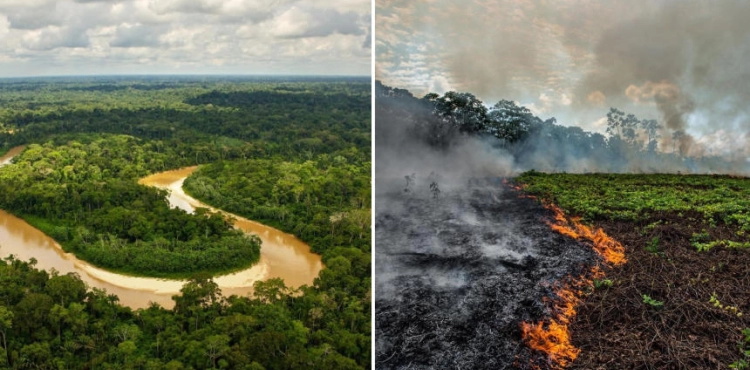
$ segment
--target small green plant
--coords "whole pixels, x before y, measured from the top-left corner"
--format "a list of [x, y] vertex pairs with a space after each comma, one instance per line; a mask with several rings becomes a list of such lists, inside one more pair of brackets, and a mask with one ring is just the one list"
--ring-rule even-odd
[[713, 241], [709, 242], [710, 236], [705, 230], [700, 233], [693, 233], [691, 240], [691, 244], [696, 248], [698, 252], [706, 252], [721, 243], [717, 241]]
[[729, 240], [725, 241], [726, 248], [742, 249], [746, 249], [750, 248], [750, 242], [736, 242], [734, 241]]
[[728, 312], [737, 316], [740, 317], [743, 315], [741, 311], [739, 311], [739, 308], [735, 306], [723, 305], [718, 299], [716, 295], [716, 293], [712, 293], [711, 297], [710, 298], [709, 303], [713, 303], [714, 307], [728, 311]]
[[595, 289], [598, 289], [606, 287], [611, 287], [613, 284], [612, 280], [608, 279], [606, 279], [600, 280], [596, 279], [593, 281]]
[[704, 230], [700, 233], [693, 233], [691, 240], [691, 242], [705, 242], [709, 240], [710, 240], [710, 235]]
[[738, 360], [727, 366], [731, 369], [740, 369], [738, 370], [747, 369], [750, 367], [750, 363], [748, 361], [750, 358], [750, 350], [747, 348], [750, 343], [750, 328], [746, 328], [742, 330], [743, 340], [738, 343], [738, 347], [744, 358]]
[[657, 226], [662, 224], [663, 222], [663, 220], [659, 220], [654, 222], [653, 222], [643, 227], [642, 231], [641, 229], [641, 234], [644, 235], [649, 231], [654, 230]]
[[659, 252], [659, 237], [655, 236], [647, 245], [645, 248], [646, 251], [654, 254], [658, 254]]
[[656, 308], [660, 307], [664, 305], [664, 301], [659, 301], [652, 298], [648, 295], [644, 294], [642, 296], [644, 305], [645, 304], [647, 304], [651, 306]]
[[726, 266], [723, 262], [720, 262], [716, 265], [712, 265], [710, 269], [711, 272], [720, 272], [725, 270]]
[[747, 369], [749, 364], [748, 363], [745, 359], [741, 359], [729, 365], [729, 368], [732, 369]]

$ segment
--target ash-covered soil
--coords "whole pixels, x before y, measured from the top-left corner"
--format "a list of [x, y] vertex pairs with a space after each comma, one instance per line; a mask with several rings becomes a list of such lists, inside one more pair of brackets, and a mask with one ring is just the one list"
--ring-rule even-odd
[[523, 198], [496, 178], [441, 193], [436, 199], [428, 184], [418, 184], [407, 191], [401, 188], [390, 191], [378, 188], [375, 229], [376, 247], [376, 369], [501, 369], [524, 368], [534, 359], [536, 363], [545, 363], [542, 355], [527, 348], [522, 340], [519, 325], [522, 321], [536, 322], [550, 316], [542, 297], [552, 297], [553, 282], [596, 262], [598, 258], [589, 246], [553, 232], [544, 221], [552, 214], [533, 199]]

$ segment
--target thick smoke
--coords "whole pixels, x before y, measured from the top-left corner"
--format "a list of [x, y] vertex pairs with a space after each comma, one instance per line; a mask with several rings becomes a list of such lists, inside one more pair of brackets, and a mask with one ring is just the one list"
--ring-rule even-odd
[[[393, 193], [428, 198], [432, 196], [430, 185], [435, 182], [439, 191], [438, 196], [464, 190], [470, 178], [494, 178], [511, 175], [514, 171], [511, 157], [501, 149], [494, 148], [481, 139], [460, 134], [449, 127], [440, 125], [429, 107], [416, 99], [406, 90], [382, 88], [379, 83], [376, 89], [375, 162], [376, 217], [384, 212], [391, 214], [407, 214], [401, 199], [394, 199]], [[392, 278], [403, 273], [393, 263], [383, 260], [388, 258], [383, 252], [388, 246], [378, 246], [380, 263], [376, 263], [377, 287], [379, 297], [390, 299], [390, 294], [393, 289]], [[417, 252], [440, 254], [446, 249], [433, 238], [422, 241], [425, 247]], [[446, 278], [443, 271], [424, 270], [425, 279], [438, 283]], [[456, 217], [470, 224], [475, 216], [471, 214], [455, 210]], [[405, 240], [390, 240], [389, 246], [411, 245]], [[453, 284], [463, 281], [462, 277], [454, 276]], [[434, 139], [445, 145], [430, 144], [430, 139]], [[445, 132], [438, 132], [441, 127]], [[416, 251], [410, 247], [409, 252]]]
[[[429, 175], [440, 176], [439, 186], [446, 190], [464, 186], [470, 177], [493, 177], [510, 175], [513, 171], [512, 160], [509, 155], [500, 149], [495, 148], [478, 138], [461, 135], [447, 128], [444, 133], [435, 132], [434, 127], [438, 127], [430, 109], [414, 99], [402, 99], [393, 97], [388, 99], [388, 103], [384, 104], [376, 103], [376, 123], [375, 127], [376, 139], [376, 190], [392, 191], [395, 187], [404, 187], [406, 183], [405, 176], [413, 174], [417, 175], [416, 181], [427, 181]], [[424, 138], [429, 135], [433, 137], [446, 136], [438, 138], [449, 143], [450, 148], [436, 147], [429, 144]], [[412, 97], [407, 91], [396, 89], [406, 96]], [[375, 100], [382, 102], [381, 96]], [[430, 130], [430, 132], [422, 132], [418, 130]]]
[[[457, 2], [446, 0], [433, 0], [428, 3], [404, 4], [398, 1], [382, 1], [384, 9], [379, 13], [390, 15], [378, 23], [380, 33], [388, 41], [381, 56], [398, 56], [399, 45], [389, 37], [390, 33], [409, 38], [404, 47], [411, 60], [418, 60], [411, 51], [426, 59], [428, 65], [414, 69], [415, 75], [447, 81], [448, 89], [471, 92], [490, 102], [503, 98], [540, 104], [542, 95], [555, 98], [551, 105], [544, 107], [544, 114], [554, 115], [567, 125], [589, 125], [606, 114], [608, 107], [616, 107], [645, 118], [657, 118], [662, 126], [658, 150], [694, 156], [721, 154], [738, 161], [745, 161], [750, 154], [747, 138], [750, 128], [750, 87], [747, 82], [750, 72], [750, 2], [739, 0], [702, 1], [667, 0], [634, 4], [628, 1], [608, 0], [522, 1], [516, 0]], [[398, 60], [393, 57], [381, 68], [379, 77], [386, 82], [414, 89], [425, 87], [403, 77], [409, 73], [409, 69], [397, 70]], [[424, 40], [423, 51], [408, 47]], [[388, 23], [388, 19], [398, 19], [397, 26]]]
[[403, 90], [385, 88], [378, 84], [376, 88], [376, 141], [375, 265], [376, 369], [425, 369], [444, 368], [489, 369], [518, 368], [517, 364], [531, 363], [531, 359], [545, 360], [522, 344], [519, 322], [535, 322], [548, 315], [542, 297], [550, 296], [552, 283], [572, 272], [578, 275], [581, 265], [595, 259], [592, 248], [553, 232], [543, 219], [552, 217], [536, 200], [521, 197], [502, 183], [502, 177], [515, 174], [513, 156], [487, 138], [461, 133], [450, 120], [434, 115], [429, 102], [415, 98]]
[[[633, 101], [656, 101], [665, 114], [664, 125], [654, 127], [652, 132], [647, 129], [652, 120], [641, 120], [637, 117], [620, 112], [608, 123], [612, 131], [606, 136], [556, 122], [553, 118], [544, 121], [523, 108], [506, 101], [499, 103], [487, 113], [474, 112], [458, 103], [459, 108], [446, 108], [446, 100], [449, 104], [462, 94], [449, 93], [434, 100], [414, 98], [408, 91], [386, 87], [378, 83], [376, 102], [376, 174], [379, 184], [389, 184], [388, 188], [404, 185], [406, 176], [413, 173], [423, 176], [433, 173], [442, 174], [441, 186], [464, 187], [468, 178], [475, 177], [511, 176], [526, 171], [589, 173], [594, 172], [635, 173], [692, 173], [748, 175], [750, 170], [746, 156], [741, 155], [729, 156], [708, 151], [685, 130], [685, 116], [694, 109], [694, 102], [684, 95], [678, 86], [667, 82], [629, 85], [626, 94]], [[723, 135], [720, 139], [736, 145], [747, 138], [743, 135]], [[472, 123], [475, 113], [482, 123], [477, 126]]]
[[[702, 154], [693, 137], [686, 132], [690, 129], [689, 118], [696, 114], [694, 131], [706, 133], [719, 128], [735, 130], [745, 133], [750, 129], [749, 113], [750, 85], [742, 82], [750, 73], [750, 22], [750, 3], [745, 1], [700, 2], [696, 1], [670, 1], [654, 11], [646, 13], [605, 30], [594, 48], [595, 68], [581, 82], [577, 89], [580, 95], [597, 91], [607, 96], [617, 96], [623, 93], [634, 102], [642, 104], [653, 103], [658, 109], [665, 127], [663, 135], [662, 148], [672, 146], [675, 139], [682, 153], [695, 155]], [[724, 148], [728, 152], [740, 151], [747, 155], [747, 149], [744, 144], [741, 148]]]

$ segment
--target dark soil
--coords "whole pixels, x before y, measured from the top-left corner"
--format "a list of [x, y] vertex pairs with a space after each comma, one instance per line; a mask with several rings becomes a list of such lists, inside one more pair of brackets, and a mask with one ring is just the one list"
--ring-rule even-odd
[[[613, 287], [595, 290], [578, 309], [578, 314], [571, 326], [573, 344], [580, 348], [581, 352], [571, 369], [727, 369], [729, 364], [743, 357], [737, 346], [742, 337], [741, 330], [750, 326], [750, 251], [716, 247], [707, 252], [699, 252], [691, 244], [692, 235], [706, 230], [712, 239], [730, 239], [737, 229], [726, 225], [711, 227], [703, 222], [701, 214], [681, 214], [664, 213], [652, 215], [642, 222], [602, 221], [595, 223], [626, 247], [627, 265], [606, 271], [607, 277], [614, 282]], [[724, 308], [715, 307], [710, 301], [712, 294], [725, 306], [736, 306], [743, 315], [739, 316]], [[659, 237], [658, 254], [648, 252], [645, 248], [654, 237]], [[653, 307], [643, 301], [643, 294], [664, 302], [663, 307]], [[663, 222], [652, 228], [644, 227], [657, 221]]]
[[537, 322], [551, 315], [542, 297], [553, 297], [553, 284], [570, 274], [576, 275], [599, 259], [590, 247], [553, 232], [544, 221], [553, 215], [535, 200], [519, 197], [517, 192], [500, 185], [482, 186], [476, 182], [459, 191], [444, 191], [436, 200], [427, 186], [406, 192], [402, 190], [377, 196], [375, 229], [376, 251], [376, 369], [498, 369], [529, 368], [531, 363], [546, 363], [545, 356], [526, 347], [521, 338], [520, 325], [522, 321]]

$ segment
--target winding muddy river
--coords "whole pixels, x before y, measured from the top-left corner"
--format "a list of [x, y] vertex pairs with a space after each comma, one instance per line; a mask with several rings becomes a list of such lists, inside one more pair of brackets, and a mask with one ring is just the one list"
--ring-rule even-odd
[[[0, 209], [0, 257], [4, 258], [11, 254], [22, 260], [36, 259], [38, 268], [49, 270], [53, 268], [63, 274], [75, 271], [90, 287], [106, 289], [108, 293], [118, 295], [121, 303], [132, 308], [143, 308], [148, 306], [150, 302], [155, 302], [165, 307], [173, 307], [171, 296], [178, 293], [185, 281], [128, 276], [104, 270], [91, 265], [62, 250], [58, 243], [24, 221]], [[297, 287], [304, 284], [310, 285], [323, 267], [320, 256], [311, 252], [309, 246], [292, 235], [284, 233], [276, 229], [228, 213], [221, 212], [235, 218], [235, 227], [246, 232], [257, 234], [262, 240], [260, 261], [250, 268], [234, 273], [213, 278], [226, 295], [248, 295], [252, 290], [252, 286], [256, 281], [278, 277], [284, 280], [287, 286]], [[186, 195], [181, 188], [185, 178], [194, 171], [196, 166], [182, 169], [160, 173], [141, 179], [138, 183], [170, 190], [169, 201], [172, 206], [191, 212], [197, 207], [204, 207], [217, 211]], [[9, 163], [13, 156], [21, 152], [23, 148], [19, 147], [13, 149], [0, 158], [0, 166]]]

